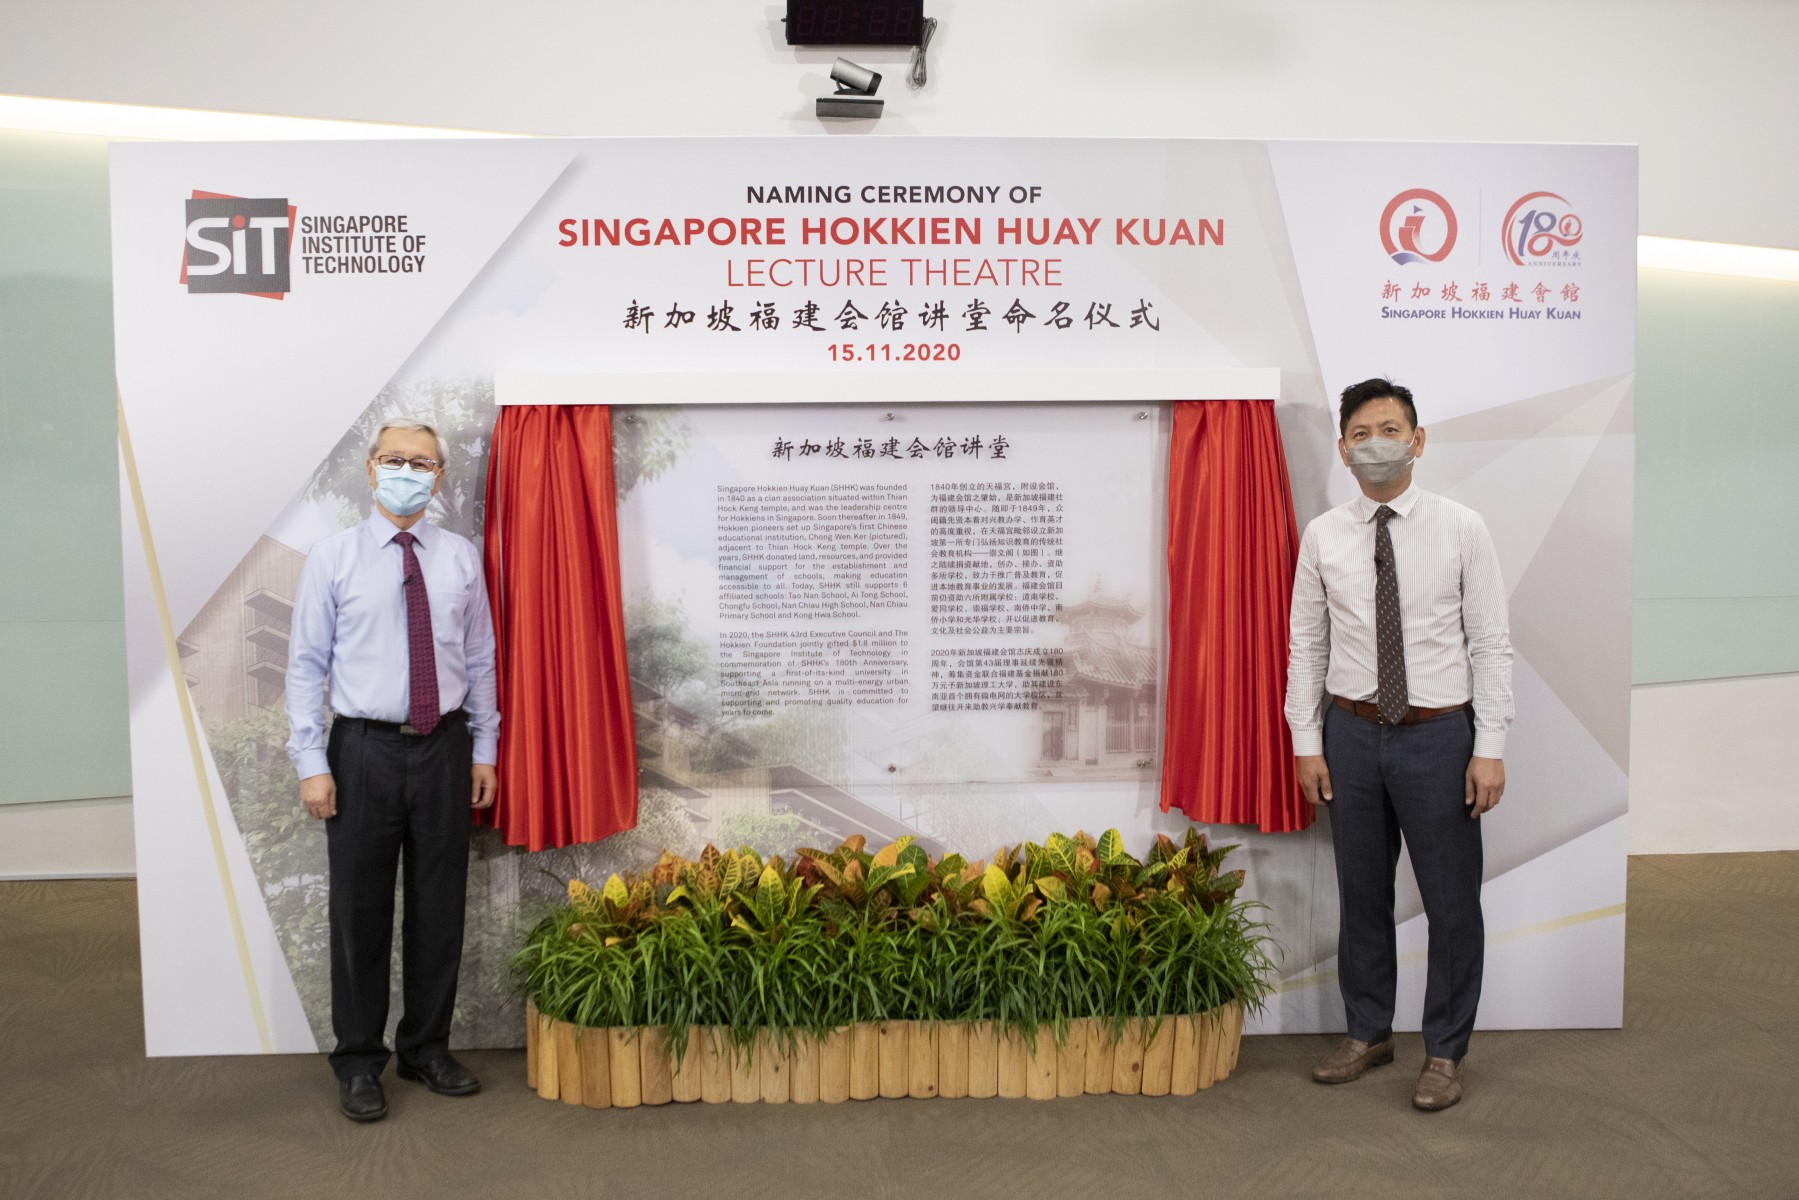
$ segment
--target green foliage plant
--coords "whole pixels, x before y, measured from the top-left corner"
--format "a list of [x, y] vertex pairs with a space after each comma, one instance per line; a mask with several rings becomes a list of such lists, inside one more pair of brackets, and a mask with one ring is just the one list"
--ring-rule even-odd
[[1002, 849], [986, 862], [951, 854], [935, 861], [908, 837], [871, 853], [859, 835], [828, 851], [801, 847], [790, 861], [745, 847], [722, 851], [709, 845], [692, 861], [668, 853], [641, 875], [612, 875], [599, 887], [571, 879], [566, 903], [540, 919], [514, 962], [519, 981], [543, 1014], [587, 1027], [663, 1027], [679, 1057], [694, 1027], [722, 1027], [746, 1054], [761, 1029], [787, 1041], [873, 1020], [990, 1021], [1032, 1043], [1046, 1024], [1061, 1042], [1071, 1020], [1098, 1019], [1116, 1034], [1129, 1021], [1209, 1011], [1234, 1002], [1259, 1011], [1273, 967], [1259, 905], [1238, 896], [1245, 876], [1221, 867], [1234, 846], [1210, 847], [1204, 834], [1190, 829], [1181, 842], [1160, 835], [1141, 860], [1128, 853], [1116, 829], [1095, 839], [1083, 833]]

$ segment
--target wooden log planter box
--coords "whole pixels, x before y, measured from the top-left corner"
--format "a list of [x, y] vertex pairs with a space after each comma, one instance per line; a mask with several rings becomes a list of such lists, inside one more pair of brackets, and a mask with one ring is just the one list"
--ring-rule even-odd
[[992, 1023], [895, 1021], [843, 1027], [822, 1038], [804, 1032], [787, 1038], [762, 1030], [750, 1048], [738, 1047], [725, 1028], [689, 1028], [685, 1053], [676, 1055], [663, 1028], [584, 1028], [543, 1015], [527, 1001], [527, 1085], [543, 1098], [597, 1109], [673, 1103], [831, 1103], [878, 1098], [1025, 1098], [1041, 1100], [1089, 1095], [1189, 1096], [1229, 1077], [1237, 1062], [1244, 1010], [1236, 1003], [1203, 1014], [1127, 1020], [1117, 1037], [1101, 1019], [1071, 1020], [1059, 1044], [1051, 1026], [1039, 1027], [1033, 1047], [1022, 1036], [996, 1030]]
[[1218, 869], [1231, 847], [1212, 849], [1192, 830], [1181, 844], [1161, 836], [1143, 860], [1128, 855], [1116, 830], [1100, 837], [1053, 835], [972, 863], [953, 853], [935, 861], [907, 839], [870, 853], [856, 837], [828, 852], [803, 848], [791, 864], [750, 851], [707, 849], [693, 862], [666, 855], [652, 869], [628, 880], [614, 874], [601, 889], [570, 881], [568, 904], [541, 919], [515, 961], [527, 999], [527, 1081], [542, 1097], [598, 1109], [676, 1103], [834, 1103], [877, 1098], [1051, 1098], [1102, 1094], [1191, 1095], [1229, 1076], [1236, 1065], [1245, 1010], [1258, 1005], [1271, 966], [1253, 903], [1237, 898], [1243, 874]]

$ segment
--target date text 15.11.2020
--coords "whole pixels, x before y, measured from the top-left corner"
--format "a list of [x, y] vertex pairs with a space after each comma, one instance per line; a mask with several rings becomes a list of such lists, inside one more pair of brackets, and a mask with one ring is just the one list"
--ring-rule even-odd
[[832, 361], [843, 363], [872, 362], [953, 362], [959, 360], [961, 351], [958, 343], [868, 343], [859, 345], [846, 342], [830, 344], [829, 351]]

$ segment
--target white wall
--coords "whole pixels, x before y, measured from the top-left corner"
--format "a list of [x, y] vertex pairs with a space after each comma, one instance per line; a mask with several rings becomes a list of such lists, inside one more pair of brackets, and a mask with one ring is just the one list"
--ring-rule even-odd
[[[1799, 4], [1761, 0], [926, 0], [926, 12], [941, 19], [929, 89], [914, 97], [901, 82], [902, 54], [851, 53], [883, 71], [891, 109], [878, 133], [1640, 142], [1643, 233], [1799, 248], [1799, 70]], [[7, 0], [0, 24], [0, 93], [559, 134], [729, 134], [818, 132], [809, 99], [825, 91], [829, 51], [794, 52], [778, 41], [781, 4], [704, 0], [631, 6], [594, 0], [275, 0], [223, 7], [198, 0]]]
[[130, 797], [0, 805], [0, 879], [130, 875], [135, 872], [133, 817]]
[[1633, 691], [1629, 846], [1632, 853], [1679, 853], [1799, 849], [1799, 776], [1794, 769], [1795, 748], [1799, 746], [1799, 674], [1638, 686]]

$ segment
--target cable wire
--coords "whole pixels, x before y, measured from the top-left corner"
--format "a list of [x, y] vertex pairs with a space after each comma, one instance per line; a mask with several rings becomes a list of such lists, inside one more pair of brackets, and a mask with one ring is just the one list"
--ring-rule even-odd
[[919, 40], [912, 53], [911, 67], [908, 78], [909, 87], [913, 90], [923, 89], [927, 81], [927, 70], [926, 51], [938, 25], [937, 19], [927, 17], [922, 20]]

